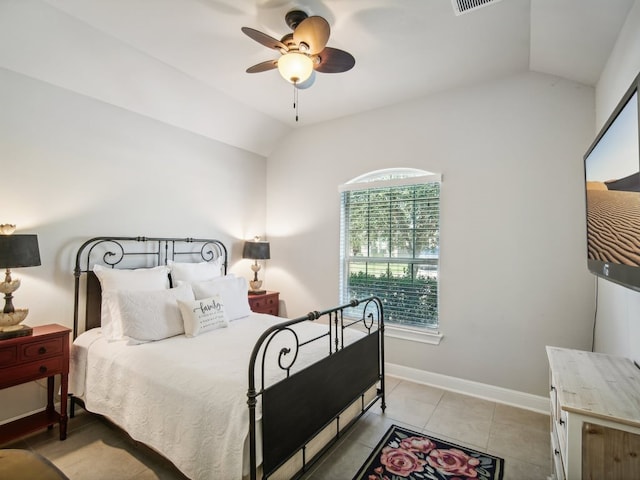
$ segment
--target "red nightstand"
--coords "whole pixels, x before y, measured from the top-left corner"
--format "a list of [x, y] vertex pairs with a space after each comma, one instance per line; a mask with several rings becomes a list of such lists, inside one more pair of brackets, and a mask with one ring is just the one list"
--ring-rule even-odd
[[[0, 389], [6, 388], [43, 378], [47, 378], [47, 405], [45, 410], [0, 426], [0, 445], [32, 432], [59, 423], [60, 429], [60, 440], [65, 440], [67, 433], [67, 405], [69, 361], [69, 329], [56, 324], [33, 327], [32, 335], [0, 340]], [[61, 399], [60, 412], [55, 411], [54, 404], [54, 381], [55, 375], [61, 375]]]
[[268, 291], [263, 294], [249, 294], [248, 296], [250, 309], [256, 313], [263, 313], [278, 316], [279, 312], [279, 292]]

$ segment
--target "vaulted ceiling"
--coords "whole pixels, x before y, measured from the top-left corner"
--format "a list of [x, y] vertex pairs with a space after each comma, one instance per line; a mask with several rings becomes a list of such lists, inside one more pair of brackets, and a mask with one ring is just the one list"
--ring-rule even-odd
[[[280, 137], [295, 128], [430, 95], [442, 91], [531, 70], [555, 75], [587, 85], [595, 85], [634, 0], [502, 0], [457, 17], [449, 0], [3, 0], [0, 4], [0, 67], [266, 156]], [[279, 54], [251, 40], [239, 30], [246, 25], [279, 39], [290, 30], [283, 18], [293, 8], [326, 18], [332, 27], [328, 45], [348, 51], [357, 59], [354, 69], [340, 74], [318, 74], [314, 86], [299, 92], [300, 121], [296, 123], [292, 106], [293, 88], [274, 70], [256, 74], [245, 74], [245, 68], [262, 61], [277, 58]]]

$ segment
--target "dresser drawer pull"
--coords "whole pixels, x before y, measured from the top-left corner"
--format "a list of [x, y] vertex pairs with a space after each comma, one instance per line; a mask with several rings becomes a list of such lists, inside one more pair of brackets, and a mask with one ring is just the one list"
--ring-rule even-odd
[[41, 346], [38, 350], [38, 354], [42, 355], [46, 353], [47, 351], [45, 347], [43, 346]]
[[45, 365], [41, 365], [39, 368], [40, 373], [46, 373], [47, 371], [47, 367]]

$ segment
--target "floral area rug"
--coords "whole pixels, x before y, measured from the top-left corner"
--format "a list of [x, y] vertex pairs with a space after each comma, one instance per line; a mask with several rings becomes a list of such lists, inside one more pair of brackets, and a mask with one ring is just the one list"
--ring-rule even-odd
[[393, 425], [387, 432], [355, 476], [353, 480], [462, 480], [466, 479], [487, 480], [503, 480], [504, 459], [450, 443]]

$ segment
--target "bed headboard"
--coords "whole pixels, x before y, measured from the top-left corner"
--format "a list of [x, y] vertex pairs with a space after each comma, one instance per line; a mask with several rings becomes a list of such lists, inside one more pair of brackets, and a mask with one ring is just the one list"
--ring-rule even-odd
[[[147, 268], [164, 265], [170, 260], [178, 262], [211, 262], [221, 258], [223, 274], [227, 273], [227, 249], [221, 241], [213, 239], [138, 237], [95, 237], [84, 242], [77, 251], [74, 273], [75, 278], [74, 301], [74, 339], [83, 331], [100, 326], [101, 318], [101, 286], [92, 269], [97, 264], [112, 268], [126, 269]], [[84, 307], [84, 318], [81, 318], [80, 311]], [[81, 282], [83, 275], [86, 280]]]

